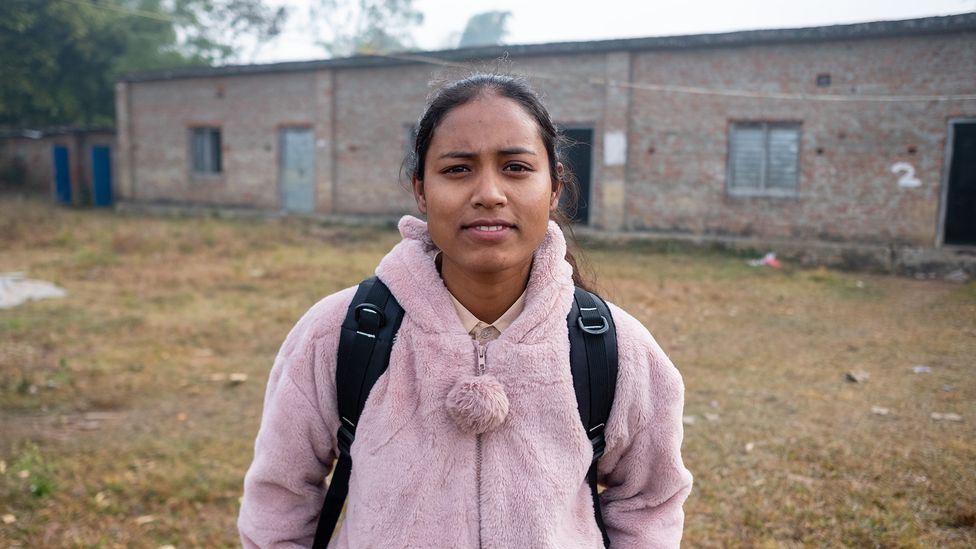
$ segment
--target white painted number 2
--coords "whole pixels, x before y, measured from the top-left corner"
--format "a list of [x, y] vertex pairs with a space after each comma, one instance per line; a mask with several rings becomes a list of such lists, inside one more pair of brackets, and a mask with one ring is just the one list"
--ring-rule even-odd
[[915, 177], [915, 168], [910, 164], [906, 162], [897, 162], [891, 166], [890, 171], [896, 175], [900, 174], [901, 175], [897, 182], [900, 188], [916, 188], [921, 186], [921, 181]]

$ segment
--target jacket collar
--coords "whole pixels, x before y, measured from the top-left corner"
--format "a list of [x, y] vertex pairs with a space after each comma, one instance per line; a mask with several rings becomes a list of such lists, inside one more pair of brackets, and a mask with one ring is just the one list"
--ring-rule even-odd
[[[432, 241], [425, 222], [413, 216], [403, 216], [398, 225], [402, 240], [382, 259], [375, 273], [389, 288], [409, 317], [429, 333], [452, 334], [468, 337], [454, 308], [451, 297], [436, 268], [434, 258], [439, 250]], [[550, 221], [546, 235], [534, 254], [533, 263], [525, 296], [525, 306], [520, 316], [505, 330], [500, 339], [529, 343], [548, 337], [553, 322], [545, 322], [552, 318], [560, 319], [559, 325], [565, 325], [564, 318], [573, 298], [572, 267], [565, 261], [566, 241], [556, 222]]]

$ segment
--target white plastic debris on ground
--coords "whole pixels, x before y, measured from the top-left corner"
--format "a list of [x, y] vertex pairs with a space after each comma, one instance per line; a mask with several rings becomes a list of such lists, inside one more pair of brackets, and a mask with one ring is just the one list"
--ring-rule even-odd
[[750, 265], [754, 267], [767, 266], [775, 269], [779, 269], [782, 267], [782, 263], [777, 259], [775, 253], [771, 252], [760, 258], [746, 262]]
[[25, 278], [23, 273], [13, 272], [9, 273], [0, 273], [0, 309], [12, 308], [30, 300], [54, 298], [62, 298], [67, 295], [65, 290], [55, 285], [45, 281], [35, 280]]

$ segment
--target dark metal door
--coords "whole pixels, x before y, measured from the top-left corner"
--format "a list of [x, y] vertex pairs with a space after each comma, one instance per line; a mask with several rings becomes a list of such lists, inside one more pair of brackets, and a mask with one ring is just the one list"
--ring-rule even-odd
[[93, 195], [93, 205], [103, 207], [112, 205], [112, 199], [111, 161], [110, 150], [109, 146], [92, 146], [92, 173]]
[[54, 173], [56, 198], [58, 203], [71, 205], [72, 201], [72, 194], [70, 173], [69, 154], [68, 148], [63, 145], [53, 145], [53, 151]]
[[976, 123], [956, 123], [954, 127], [954, 137], [946, 200], [945, 229], [944, 240], [945, 244], [968, 245], [976, 245]]
[[312, 212], [315, 208], [314, 175], [314, 142], [312, 130], [308, 128], [281, 128], [280, 133], [280, 178], [282, 207], [286, 210], [297, 212]]
[[[562, 132], [571, 141], [565, 152], [566, 163], [577, 179], [579, 190], [579, 195], [572, 220], [576, 223], [587, 225], [590, 221], [589, 204], [591, 192], [591, 179], [593, 148], [593, 129], [567, 129]], [[563, 194], [563, 204], [568, 199], [568, 195]]]

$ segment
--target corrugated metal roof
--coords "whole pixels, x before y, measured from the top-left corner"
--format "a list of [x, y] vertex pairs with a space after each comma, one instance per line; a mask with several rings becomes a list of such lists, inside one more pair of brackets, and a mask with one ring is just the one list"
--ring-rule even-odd
[[[449, 62], [491, 59], [507, 55], [520, 57], [531, 56], [598, 53], [628, 51], [734, 47], [891, 37], [976, 31], [976, 11], [964, 14], [893, 21], [883, 21], [815, 27], [755, 30], [707, 34], [519, 45], [508, 45], [419, 52], [408, 53]], [[240, 75], [311, 71], [323, 69], [361, 68], [414, 64], [421, 61], [384, 56], [357, 56], [343, 58], [266, 64], [184, 67], [131, 73], [121, 77], [122, 81], [133, 82]]]

